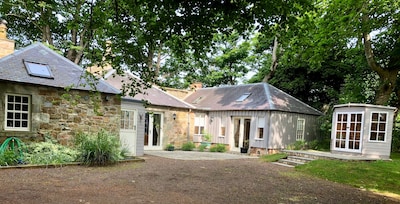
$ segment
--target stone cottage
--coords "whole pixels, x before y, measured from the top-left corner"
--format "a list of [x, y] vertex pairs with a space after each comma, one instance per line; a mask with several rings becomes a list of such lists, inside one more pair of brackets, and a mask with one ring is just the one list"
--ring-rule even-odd
[[78, 66], [41, 43], [35, 43], [14, 53], [14, 42], [6, 38], [6, 26], [3, 21], [0, 26], [0, 142], [11, 136], [17, 136], [24, 140], [35, 141], [41, 141], [45, 135], [49, 135], [56, 139], [63, 144], [67, 144], [75, 134], [81, 131], [93, 133], [102, 129], [119, 135], [121, 103], [118, 94], [121, 92], [101, 80], [94, 83], [90, 80], [91, 75]]

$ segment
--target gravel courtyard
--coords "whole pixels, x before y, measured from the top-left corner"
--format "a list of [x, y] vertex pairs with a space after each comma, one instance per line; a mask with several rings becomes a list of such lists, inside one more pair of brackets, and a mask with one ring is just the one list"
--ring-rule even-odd
[[148, 155], [144, 155], [145, 162], [136, 162], [124, 163], [109, 167], [97, 167], [69, 166], [58, 168], [10, 169], [0, 169], [0, 203], [86, 203], [90, 204], [103, 203], [251, 203], [400, 203], [400, 201], [348, 186], [310, 177], [297, 172], [293, 169], [263, 162], [257, 159], [197, 160], [180, 160]]

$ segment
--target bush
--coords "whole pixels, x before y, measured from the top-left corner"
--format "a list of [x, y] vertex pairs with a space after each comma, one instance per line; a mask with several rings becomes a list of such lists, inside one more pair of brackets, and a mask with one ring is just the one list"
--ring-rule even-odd
[[45, 142], [33, 143], [27, 145], [26, 148], [27, 152], [25, 154], [25, 162], [32, 164], [59, 164], [71, 162], [75, 161], [80, 153], [76, 150], [71, 148], [60, 144], [53, 140], [47, 138]]
[[308, 149], [307, 144], [304, 140], [299, 140], [301, 141], [296, 141], [296, 142], [288, 146], [288, 149], [293, 150], [303, 150]]
[[188, 143], [184, 143], [182, 146], [182, 150], [185, 151], [192, 151], [195, 147], [195, 146], [193, 142], [186, 142]]
[[116, 163], [120, 159], [122, 159], [121, 156], [120, 144], [117, 136], [110, 134], [103, 130], [94, 135], [92, 134], [80, 133], [76, 136], [74, 141], [76, 146], [80, 152], [78, 159], [78, 161], [85, 163], [87, 165], [95, 165], [102, 166]]
[[208, 145], [206, 144], [201, 144], [198, 148], [200, 152], [202, 152], [206, 149]]
[[7, 166], [14, 165], [18, 164], [19, 160], [19, 155], [13, 150], [6, 150], [2, 153], [4, 154], [0, 154], [0, 166]]
[[226, 146], [223, 144], [217, 144], [211, 147], [210, 148], [210, 152], [226, 152]]
[[169, 151], [174, 151], [175, 150], [175, 146], [173, 144], [169, 144], [166, 146], [166, 150]]

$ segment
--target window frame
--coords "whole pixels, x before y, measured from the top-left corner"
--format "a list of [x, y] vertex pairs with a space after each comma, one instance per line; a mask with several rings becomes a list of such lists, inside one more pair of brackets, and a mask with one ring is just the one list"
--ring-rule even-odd
[[226, 119], [225, 120], [222, 118], [220, 118], [220, 124], [219, 133], [219, 137], [225, 137], [226, 135], [226, 127], [225, 123]]
[[[370, 122], [368, 131], [369, 131], [368, 137], [368, 141], [370, 142], [385, 143], [387, 142], [388, 120], [389, 114], [388, 112], [376, 111], [372, 111], [370, 115]], [[380, 114], [386, 114], [385, 127], [384, 125], [385, 130], [383, 131], [378, 130], [381, 123], [380, 122]], [[377, 125], [377, 129], [376, 131], [372, 131], [373, 118], [373, 114], [378, 114], [378, 121], [376, 121]], [[376, 132], [376, 139], [374, 140], [371, 139], [371, 134], [372, 132]], [[379, 137], [378, 134], [383, 132], [384, 134], [383, 140], [378, 140]]]
[[[4, 114], [5, 112], [4, 119], [4, 130], [7, 131], [22, 131], [26, 132], [30, 131], [31, 127], [31, 105], [32, 107], [31, 101], [31, 97], [30, 95], [16, 94], [12, 94], [8, 93], [6, 94], [5, 95], [5, 103]], [[18, 96], [21, 97], [21, 101], [20, 105], [21, 105], [21, 110], [14, 110], [9, 110], [8, 105], [11, 103], [15, 106], [16, 102], [14, 101], [15, 102], [9, 102], [9, 96], [13, 96], [14, 98]], [[20, 127], [15, 127], [15, 121], [16, 121], [15, 117], [15, 113], [20, 113], [21, 115], [20, 123], [21, 123]], [[8, 117], [8, 113], [13, 113], [13, 118], [11, 119], [13, 122], [13, 127], [9, 127], [7, 123], [9, 121]], [[27, 118], [26, 120], [27, 124], [27, 127], [22, 127], [21, 128], [23, 119], [22, 118], [22, 114], [26, 114]], [[24, 105], [24, 104], [28, 106], [28, 110], [23, 112], [22, 108], [23, 109], [22, 105]], [[23, 97], [25, 97], [29, 100], [25, 103], [23, 103]]]
[[[258, 140], [264, 140], [265, 128], [265, 117], [257, 117], [257, 127], [255, 139]], [[260, 137], [260, 134], [262, 130], [262, 137]]]
[[[299, 118], [297, 119], [296, 128], [296, 136], [295, 134], [296, 138], [295, 137], [296, 141], [304, 141], [305, 131], [305, 125], [306, 121], [305, 118]], [[299, 122], [302, 121], [302, 126], [301, 124], [302, 129], [299, 129]], [[299, 135], [301, 135], [301, 138], [299, 138]], [[300, 131], [302, 132], [299, 132]], [[300, 133], [302, 134], [299, 134]]]
[[[197, 113], [196, 115], [195, 113], [194, 130], [194, 135], [200, 135], [200, 136], [204, 135], [205, 127], [206, 122], [205, 124], [206, 114], [204, 113]], [[198, 131], [196, 133], [196, 127], [198, 127]]]
[[[24, 59], [24, 64], [27, 71], [30, 76], [40, 77], [43, 78], [54, 79], [54, 76], [48, 64], [39, 63], [30, 61], [25, 61]], [[40, 66], [42, 66], [47, 69], [48, 74], [46, 74], [36, 73], [33, 68], [33, 67], [30, 66], [30, 64]]]

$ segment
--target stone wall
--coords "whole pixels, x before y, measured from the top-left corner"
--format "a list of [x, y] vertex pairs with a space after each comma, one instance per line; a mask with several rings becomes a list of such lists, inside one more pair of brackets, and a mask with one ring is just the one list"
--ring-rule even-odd
[[[70, 143], [73, 136], [79, 132], [86, 132], [95, 133], [102, 129], [119, 136], [121, 102], [119, 96], [112, 94], [101, 94], [95, 95], [87, 91], [73, 90], [67, 91], [62, 88], [58, 88], [36, 85], [32, 85], [0, 81], [0, 142], [11, 136], [16, 136], [26, 141], [43, 141], [45, 135], [49, 135], [56, 139], [62, 144], [66, 144]], [[29, 131], [13, 131], [5, 130], [5, 106], [6, 94], [19, 94], [31, 96], [30, 121], [31, 123]]]

